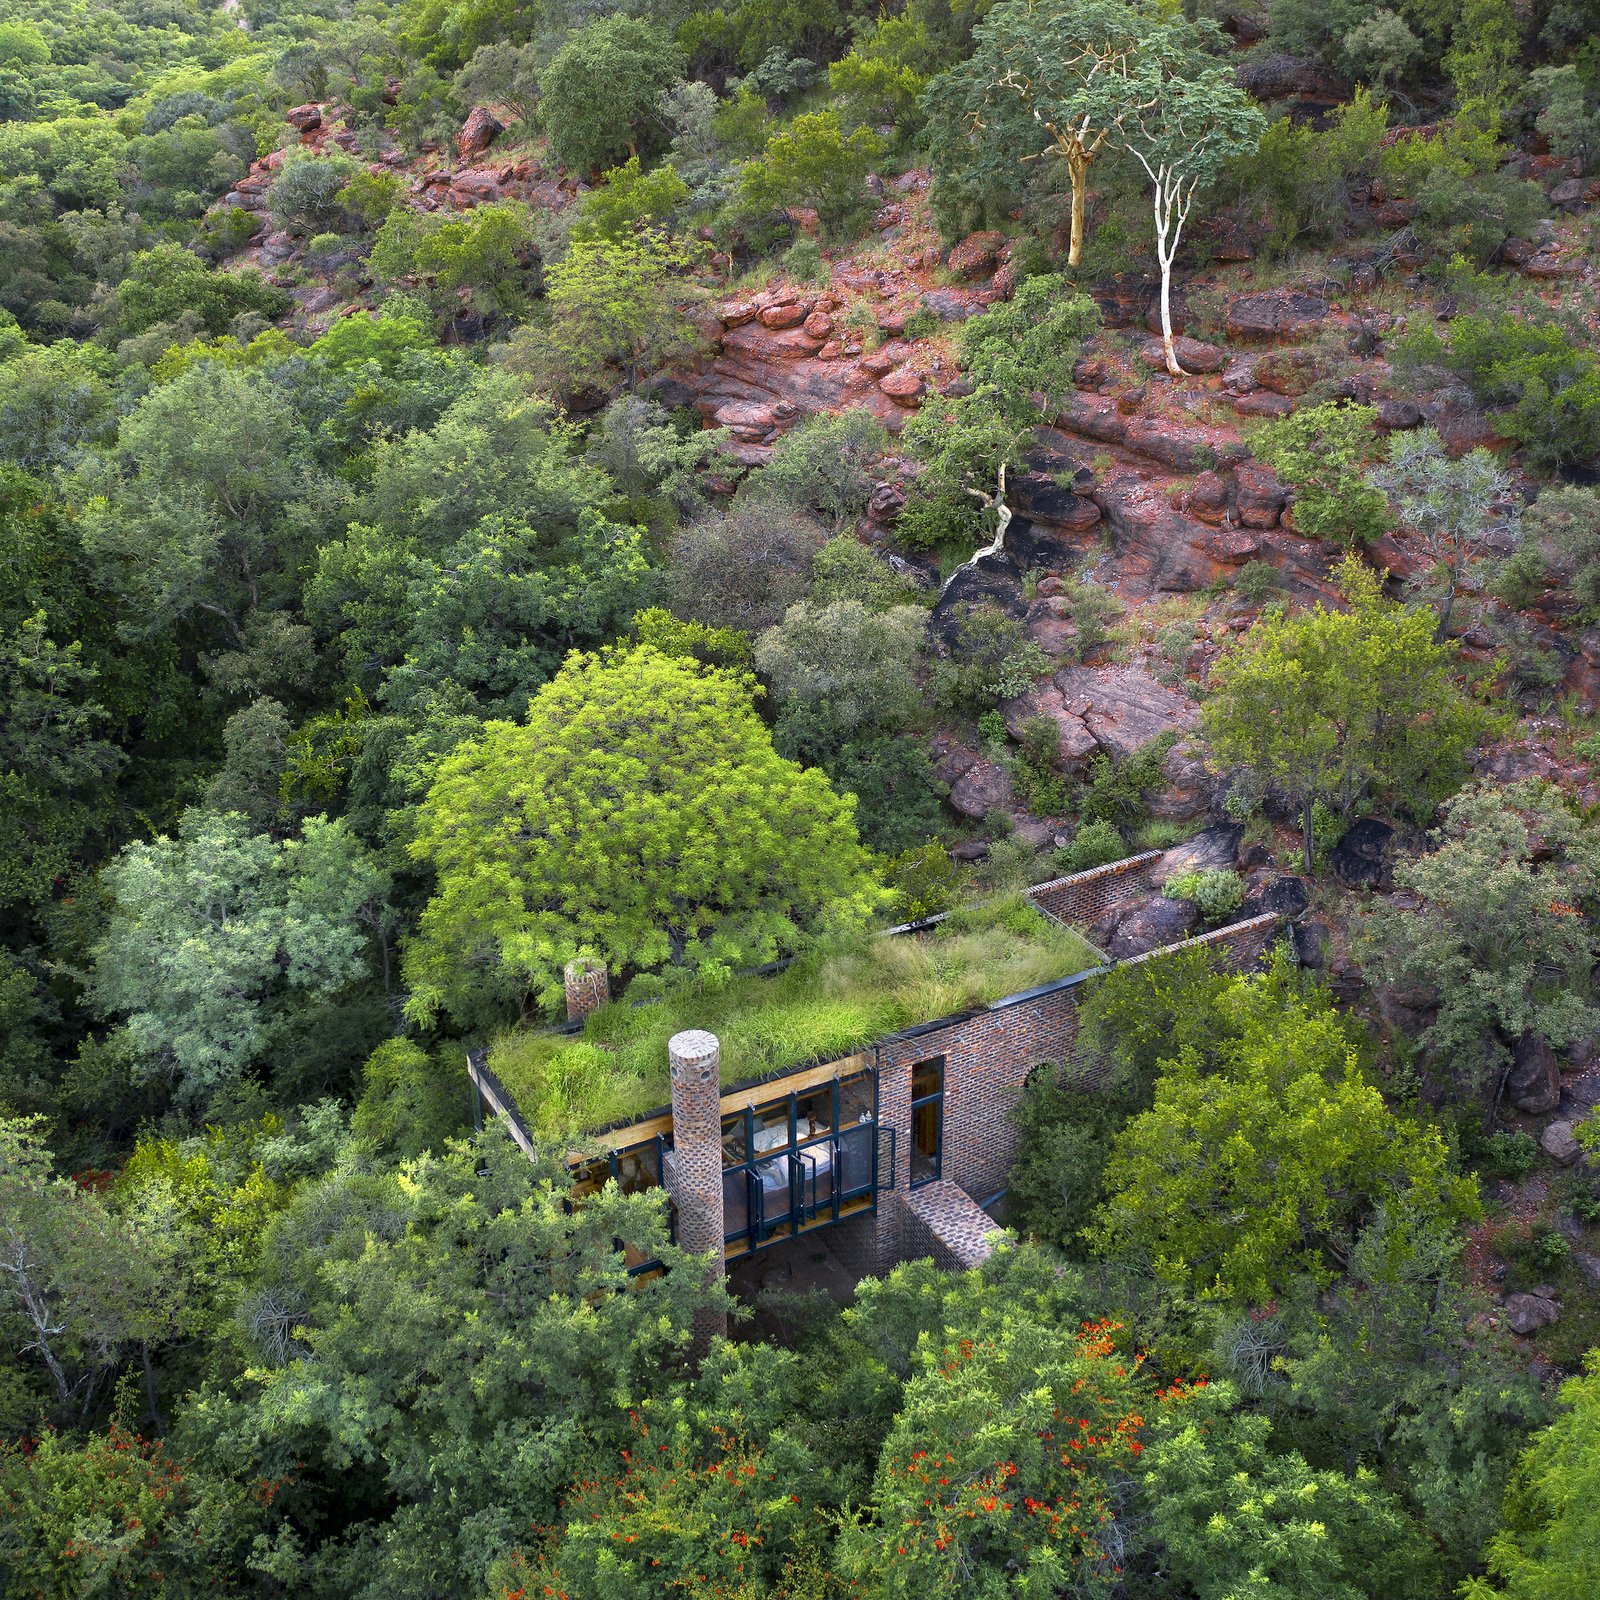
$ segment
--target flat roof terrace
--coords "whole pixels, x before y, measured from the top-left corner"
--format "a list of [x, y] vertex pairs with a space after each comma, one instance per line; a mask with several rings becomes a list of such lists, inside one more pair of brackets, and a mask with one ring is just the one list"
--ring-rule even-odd
[[687, 1028], [708, 1029], [721, 1041], [721, 1083], [726, 1089], [818, 1063], [832, 1063], [907, 1027], [977, 1008], [1103, 965], [1104, 957], [1081, 935], [1044, 914], [1020, 893], [964, 909], [923, 930], [872, 938], [802, 956], [776, 975], [740, 977], [715, 990], [694, 984], [650, 1003], [630, 1004], [626, 996], [593, 1012], [577, 1034], [516, 1028], [494, 1039], [486, 1062], [535, 1137], [567, 1140], [641, 1119], [665, 1108], [670, 1098], [667, 1040]]

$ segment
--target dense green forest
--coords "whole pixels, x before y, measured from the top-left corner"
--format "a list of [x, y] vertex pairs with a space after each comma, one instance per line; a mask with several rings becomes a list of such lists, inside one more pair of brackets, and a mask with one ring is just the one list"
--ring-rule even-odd
[[[7, 0], [0, 32], [0, 1598], [243, 1595], [370, 1600], [1096, 1596], [1151, 1600], [1591, 1600], [1600, 1584], [1600, 20], [1595, 0], [725, 0]], [[1110, 956], [1081, 1024], [1109, 1070], [1098, 1087], [1041, 1071], [1022, 1096], [1001, 1249], [969, 1273], [915, 1260], [837, 1291], [709, 1280], [672, 1239], [664, 1191], [568, 1196], [584, 1110], [650, 1103], [625, 1047], [575, 1046], [538, 1079], [536, 1159], [475, 1118], [464, 1058], [560, 1022], [567, 962], [603, 964], [619, 1006], [724, 1007], [740, 975], [788, 960], [797, 1060], [893, 1009], [836, 982], [874, 931], [937, 913], [1017, 991], [1034, 982], [1018, 890], [1148, 850], [1171, 862], [1146, 905], [1087, 933]], [[1273, 949], [1245, 971], [1195, 949], [1119, 966], [1120, 958], [1271, 911]], [[698, 1359], [695, 1317], [726, 1304], [733, 1334]]]

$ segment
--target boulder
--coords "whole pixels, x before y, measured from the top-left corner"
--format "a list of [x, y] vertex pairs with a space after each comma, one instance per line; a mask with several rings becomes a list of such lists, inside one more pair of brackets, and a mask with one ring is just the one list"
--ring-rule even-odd
[[507, 198], [510, 169], [480, 168], [464, 168], [455, 173], [449, 182], [448, 197], [452, 205], [459, 209], [465, 209]]
[[1239, 566], [1257, 557], [1263, 547], [1259, 533], [1246, 528], [1224, 527], [1219, 529], [1203, 542], [1203, 550], [1222, 567]]
[[859, 364], [862, 370], [874, 377], [882, 378], [903, 362], [910, 353], [909, 347], [903, 341], [890, 341], [861, 357]]
[[1278, 420], [1291, 415], [1294, 410], [1294, 403], [1290, 398], [1265, 390], [1260, 390], [1233, 398], [1232, 403], [1235, 413], [1244, 417], [1255, 417]]
[[802, 325], [808, 336], [820, 340], [826, 340], [833, 328], [832, 318], [828, 313], [819, 310], [813, 312], [805, 318]]
[[1293, 336], [1318, 327], [1329, 317], [1332, 308], [1325, 299], [1301, 290], [1280, 288], [1248, 293], [1234, 297], [1228, 304], [1226, 315], [1226, 331], [1231, 338], [1249, 341], [1271, 341]]
[[1239, 912], [1240, 919], [1270, 913], [1287, 918], [1297, 918], [1309, 908], [1309, 897], [1304, 878], [1283, 874], [1248, 894]]
[[951, 289], [930, 289], [923, 294], [921, 304], [945, 322], [955, 322], [971, 317], [985, 308], [972, 293]]
[[464, 160], [469, 160], [483, 153], [504, 130], [504, 125], [494, 113], [484, 106], [476, 106], [471, 109], [457, 137], [457, 146], [460, 157]]
[[926, 388], [923, 377], [907, 364], [879, 379], [879, 389], [897, 404], [904, 407], [913, 408], [919, 405]]
[[1255, 99], [1263, 101], [1290, 98], [1337, 101], [1347, 97], [1348, 85], [1313, 58], [1296, 56], [1283, 52], [1272, 52], [1252, 57], [1237, 70], [1238, 81]]
[[1046, 682], [1025, 694], [1004, 702], [1001, 709], [1008, 730], [1014, 738], [1022, 739], [1027, 722], [1043, 717], [1056, 726], [1058, 740], [1055, 765], [1065, 772], [1082, 772], [1090, 757], [1099, 753], [1099, 745], [1080, 717], [1069, 709], [1060, 689]]
[[1528, 1335], [1556, 1322], [1560, 1315], [1560, 1307], [1554, 1299], [1527, 1293], [1512, 1293], [1505, 1298], [1504, 1308], [1508, 1321], [1515, 1334]]
[[1547, 193], [1552, 205], [1562, 209], [1576, 211], [1581, 209], [1585, 201], [1586, 185], [1582, 178], [1569, 178], [1552, 186]]
[[1365, 818], [1353, 823], [1331, 854], [1331, 863], [1335, 876], [1347, 887], [1386, 890], [1392, 887], [1392, 862], [1394, 830], [1378, 819]]
[[1060, 484], [1044, 473], [1028, 473], [1010, 481], [1010, 503], [1017, 514], [1037, 523], [1042, 523], [1074, 533], [1086, 532], [1099, 524], [1101, 513], [1093, 501]]
[[1517, 1109], [1531, 1115], [1544, 1115], [1557, 1110], [1561, 1095], [1560, 1064], [1555, 1050], [1547, 1040], [1537, 1035], [1524, 1033], [1517, 1040], [1513, 1049], [1513, 1061], [1505, 1083], [1505, 1091]]
[[1202, 749], [1189, 739], [1180, 739], [1161, 762], [1162, 788], [1150, 801], [1151, 815], [1156, 819], [1170, 821], [1188, 821], [1203, 815], [1210, 809], [1216, 794], [1216, 780], [1208, 768]]
[[1120, 590], [1131, 597], [1143, 597], [1159, 591], [1194, 592], [1219, 580], [1227, 569], [1209, 546], [1219, 531], [1174, 509], [1160, 487], [1140, 479], [1120, 474], [1094, 486], [1090, 496], [1103, 514], [1111, 532]]
[[753, 320], [757, 314], [758, 308], [753, 301], [744, 300], [725, 303], [717, 308], [717, 315], [722, 325], [727, 328], [735, 328]]
[[887, 525], [894, 523], [905, 503], [906, 497], [904, 489], [896, 483], [887, 481], [876, 482], [867, 504], [866, 513], [869, 519], [876, 523]]
[[1186, 841], [1167, 850], [1151, 871], [1151, 881], [1161, 882], [1184, 873], [1207, 870], [1233, 870], [1237, 867], [1239, 847], [1243, 833], [1243, 824], [1227, 823], [1203, 831]]
[[1327, 924], [1315, 919], [1295, 921], [1290, 931], [1296, 958], [1301, 965], [1313, 970], [1320, 970], [1326, 963], [1330, 932]]
[[945, 584], [929, 615], [929, 626], [936, 638], [946, 646], [953, 646], [959, 637], [963, 608], [975, 604], [991, 603], [1020, 621], [1025, 618], [1027, 608], [1021, 597], [1021, 572], [1008, 555], [986, 555], [961, 566]]
[[760, 443], [778, 424], [775, 406], [751, 401], [732, 401], [719, 406], [713, 414], [713, 420], [718, 426], [728, 428], [735, 439], [748, 443]]
[[1583, 274], [1584, 258], [1579, 254], [1565, 254], [1558, 247], [1548, 246], [1540, 249], [1522, 265], [1520, 271], [1531, 277], [1548, 280], [1575, 277]]
[[[764, 327], [774, 330], [782, 330], [797, 327], [807, 320], [807, 312], [802, 304], [795, 302], [790, 304], [770, 305], [757, 312], [757, 319]], [[821, 338], [820, 334], [814, 337]]]
[[1175, 729], [1188, 730], [1198, 720], [1198, 706], [1181, 692], [1161, 684], [1137, 665], [1100, 668], [1073, 665], [1057, 671], [1052, 681], [1061, 694], [1067, 710], [1080, 719], [1102, 749], [1119, 761], [1137, 752], [1158, 735]]
[[1001, 251], [1008, 242], [1005, 235], [997, 231], [982, 231], [970, 235], [951, 250], [946, 260], [946, 266], [957, 277], [970, 279], [988, 275], [994, 269]]
[[1423, 421], [1423, 412], [1416, 402], [1405, 399], [1380, 399], [1375, 404], [1377, 426], [1393, 431], [1409, 430], [1419, 427]]
[[1230, 498], [1230, 507], [1237, 521], [1244, 527], [1264, 530], [1276, 527], [1288, 502], [1288, 493], [1271, 468], [1258, 461], [1251, 460], [1240, 463], [1234, 470]]
[[1576, 1162], [1583, 1152], [1574, 1132], [1574, 1126], [1570, 1121], [1556, 1120], [1547, 1125], [1540, 1135], [1539, 1143], [1546, 1155], [1561, 1165], [1570, 1165]]
[[322, 106], [317, 103], [305, 103], [290, 109], [285, 114], [285, 120], [293, 127], [303, 133], [321, 128], [323, 120]]
[[1220, 462], [1225, 465], [1242, 459], [1244, 449], [1236, 440], [1218, 439], [1216, 430], [1162, 418], [1132, 417], [1125, 423], [1122, 441], [1124, 447], [1179, 472], [1192, 471]]
[[995, 763], [980, 760], [952, 784], [949, 799], [950, 806], [963, 816], [980, 820], [994, 810], [1003, 810], [1012, 804], [1012, 785], [1008, 774]]
[[1215, 471], [1208, 469], [1199, 474], [1182, 502], [1182, 509], [1186, 509], [1190, 515], [1210, 525], [1218, 525], [1225, 519], [1228, 510], [1229, 488], [1228, 481]]
[[[1226, 354], [1216, 346], [1181, 334], [1174, 339], [1174, 350], [1180, 365], [1187, 373], [1201, 375], [1221, 372], [1228, 361]], [[1164, 344], [1160, 338], [1153, 338], [1145, 342], [1140, 351], [1140, 360], [1156, 370], [1166, 370], [1166, 357]]]
[[1193, 903], [1157, 896], [1120, 919], [1104, 947], [1113, 959], [1122, 960], [1170, 945], [1190, 937], [1198, 926], [1199, 914]]

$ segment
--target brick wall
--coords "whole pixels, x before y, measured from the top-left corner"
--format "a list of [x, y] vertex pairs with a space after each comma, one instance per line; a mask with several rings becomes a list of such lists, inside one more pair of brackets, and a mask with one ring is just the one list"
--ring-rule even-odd
[[1037, 885], [1028, 891], [1028, 895], [1041, 910], [1067, 925], [1082, 928], [1093, 924], [1114, 907], [1143, 897], [1152, 892], [1151, 868], [1163, 856], [1161, 851], [1148, 851], [1125, 859]]

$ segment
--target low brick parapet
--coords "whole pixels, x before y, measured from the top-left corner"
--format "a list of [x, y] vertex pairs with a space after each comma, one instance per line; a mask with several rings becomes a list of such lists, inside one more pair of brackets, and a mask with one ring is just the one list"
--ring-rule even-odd
[[910, 1215], [931, 1240], [931, 1253], [938, 1265], [970, 1270], [982, 1265], [994, 1251], [996, 1239], [1005, 1234], [1005, 1229], [986, 1214], [963, 1188], [948, 1180], [939, 1180], [910, 1191], [905, 1203]]

